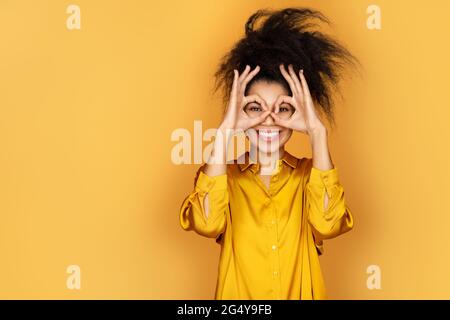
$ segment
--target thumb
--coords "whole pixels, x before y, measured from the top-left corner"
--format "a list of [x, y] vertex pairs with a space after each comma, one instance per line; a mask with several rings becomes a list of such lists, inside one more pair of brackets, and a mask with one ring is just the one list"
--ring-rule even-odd
[[287, 128], [288, 126], [288, 120], [286, 120], [279, 118], [279, 117], [276, 113], [272, 112], [271, 111], [271, 116], [272, 116], [275, 122], [275, 123], [279, 125]]
[[250, 120], [250, 127], [256, 126], [257, 125], [263, 122], [271, 112], [272, 111], [268, 110], [262, 113], [262, 114], [255, 118]]

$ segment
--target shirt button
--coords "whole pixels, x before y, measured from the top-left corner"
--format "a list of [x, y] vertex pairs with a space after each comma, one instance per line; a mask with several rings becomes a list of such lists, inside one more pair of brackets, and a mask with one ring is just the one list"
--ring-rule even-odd
[[267, 207], [271, 202], [271, 199], [270, 198], [266, 198], [264, 202], [264, 203]]
[[272, 224], [276, 224], [276, 220], [274, 218], [271, 222]]
[[272, 245], [272, 250], [276, 250], [277, 248], [277, 246], [276, 245]]
[[278, 271], [274, 271], [273, 274], [276, 278], [278, 275]]

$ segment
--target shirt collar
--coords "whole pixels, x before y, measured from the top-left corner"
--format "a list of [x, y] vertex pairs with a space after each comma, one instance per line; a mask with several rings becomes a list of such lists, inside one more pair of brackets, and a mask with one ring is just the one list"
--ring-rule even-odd
[[[249, 157], [249, 153], [248, 150], [245, 154], [245, 162], [243, 163], [239, 163], [238, 165], [241, 171], [244, 171], [249, 168], [253, 169], [254, 172], [259, 170], [259, 164], [257, 163]], [[286, 151], [284, 151], [284, 153], [283, 157], [279, 160], [277, 161], [280, 161], [285, 164], [286, 164], [295, 169], [296, 168], [298, 163], [298, 159]]]

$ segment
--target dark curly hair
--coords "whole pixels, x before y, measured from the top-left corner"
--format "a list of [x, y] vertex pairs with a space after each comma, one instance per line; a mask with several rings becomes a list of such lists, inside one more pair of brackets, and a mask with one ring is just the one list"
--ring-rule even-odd
[[[292, 96], [290, 88], [279, 69], [279, 64], [292, 64], [297, 75], [299, 70], [303, 69], [310, 89], [311, 95], [319, 112], [325, 114], [330, 123], [334, 125], [334, 112], [332, 95], [338, 84], [345, 66], [358, 64], [357, 60], [348, 50], [335, 40], [320, 32], [313, 29], [321, 23], [331, 24], [329, 20], [321, 12], [308, 8], [286, 8], [281, 10], [261, 9], [250, 16], [245, 26], [245, 36], [222, 58], [215, 74], [215, 80], [214, 92], [223, 87], [223, 102], [225, 107], [229, 100], [233, 79], [233, 68], [242, 73], [248, 64], [252, 69], [259, 65], [261, 69], [247, 86], [247, 91], [255, 81], [262, 80], [281, 83]], [[260, 27], [256, 29], [256, 24], [263, 20]]]

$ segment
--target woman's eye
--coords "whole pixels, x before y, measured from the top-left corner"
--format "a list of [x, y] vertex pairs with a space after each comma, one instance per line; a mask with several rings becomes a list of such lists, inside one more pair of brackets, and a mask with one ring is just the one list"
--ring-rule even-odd
[[290, 107], [282, 106], [279, 108], [279, 112], [291, 112], [291, 108]]
[[254, 112], [258, 112], [262, 110], [260, 106], [255, 105], [251, 105], [247, 107], [247, 110], [250, 111]]

